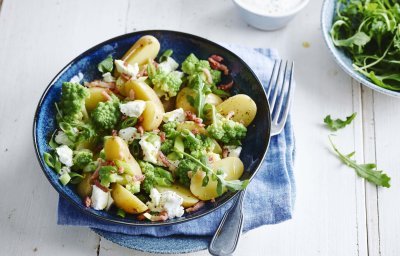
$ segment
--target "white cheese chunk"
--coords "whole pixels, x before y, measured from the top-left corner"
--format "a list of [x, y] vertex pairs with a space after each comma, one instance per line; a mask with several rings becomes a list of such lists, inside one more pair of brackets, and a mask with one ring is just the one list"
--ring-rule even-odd
[[118, 72], [121, 73], [125, 74], [132, 77], [136, 77], [139, 71], [139, 67], [137, 63], [135, 63], [132, 65], [125, 62], [121, 60], [115, 60], [115, 66]]
[[60, 145], [65, 145], [69, 146], [73, 145], [73, 143], [64, 132], [60, 130], [60, 132], [59, 130], [54, 138], [55, 142]]
[[131, 101], [123, 104], [119, 104], [121, 113], [122, 113], [127, 116], [132, 117], [138, 117], [142, 114], [145, 109], [146, 105], [146, 102], [141, 100], [134, 100], [136, 101]]
[[208, 152], [207, 155], [207, 163], [210, 164], [211, 164], [217, 161], [221, 160], [221, 158], [219, 154], [211, 152]]
[[166, 211], [169, 219], [172, 219], [176, 217], [181, 217], [184, 213], [184, 208], [182, 207], [183, 199], [183, 198], [176, 193], [172, 191], [167, 191], [160, 193], [159, 193], [157, 189], [153, 188], [154, 189], [151, 189], [150, 195], [151, 201], [146, 203], [151, 211], [158, 212]]
[[225, 147], [228, 151], [228, 156], [233, 157], [237, 157], [239, 158], [242, 148], [243, 147], [237, 146], [225, 146], [224, 149]]
[[170, 122], [176, 121], [180, 122], [184, 122], [186, 117], [185, 114], [184, 110], [181, 108], [179, 108], [172, 111], [168, 112], [166, 112], [163, 116], [163, 120], [165, 123]]
[[139, 143], [142, 149], [144, 156], [143, 160], [154, 164], [158, 164], [158, 158], [161, 145], [161, 140], [159, 136], [155, 134], [151, 133], [145, 133], [142, 137]]
[[108, 83], [114, 82], [117, 80], [112, 76], [110, 72], [106, 72], [108, 73], [105, 73], [102, 75], [104, 83], [105, 82], [110, 82]]
[[136, 128], [132, 127], [129, 127], [122, 129], [118, 132], [118, 136], [125, 140], [127, 143], [131, 143], [132, 142], [136, 139], [140, 139], [140, 133], [138, 133]]
[[67, 145], [63, 145], [61, 146], [56, 148], [57, 155], [59, 156], [59, 159], [61, 163], [68, 167], [71, 167], [73, 164], [73, 152]]
[[161, 71], [165, 73], [169, 73], [177, 69], [179, 65], [173, 58], [169, 57], [167, 57], [167, 60], [160, 63], [159, 63], [157, 68]]
[[114, 202], [113, 197], [112, 199], [111, 194], [112, 193], [108, 192], [108, 198], [107, 205], [105, 209], [108, 211], [110, 209]]
[[109, 192], [105, 192], [101, 189], [95, 185], [92, 185], [91, 205], [92, 208], [96, 210], [102, 210], [106, 208], [108, 204], [109, 198]]

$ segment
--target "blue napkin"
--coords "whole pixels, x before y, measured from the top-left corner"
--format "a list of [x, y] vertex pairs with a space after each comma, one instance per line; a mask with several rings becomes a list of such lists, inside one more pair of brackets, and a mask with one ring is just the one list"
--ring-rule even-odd
[[[272, 137], [265, 162], [248, 187], [244, 203], [244, 225], [243, 230], [248, 231], [263, 225], [270, 224], [275, 224], [286, 220], [291, 219], [295, 197], [295, 183], [293, 173], [293, 165], [295, 152], [293, 131], [290, 116], [282, 133], [276, 136]], [[94, 217], [84, 214], [78, 209], [60, 196], [58, 208], [58, 225], [68, 225], [83, 226], [131, 235], [149, 235], [159, 237], [173, 235], [193, 235], [210, 236], [214, 234], [225, 211], [229, 208], [231, 203], [214, 212], [198, 219], [184, 223], [163, 227], [130, 227], [125, 225], [111, 224], [100, 220]], [[274, 62], [278, 57], [277, 51], [272, 49], [258, 48], [251, 48], [233, 45], [224, 45], [237, 54], [249, 64], [262, 82], [264, 86], [267, 86]]]

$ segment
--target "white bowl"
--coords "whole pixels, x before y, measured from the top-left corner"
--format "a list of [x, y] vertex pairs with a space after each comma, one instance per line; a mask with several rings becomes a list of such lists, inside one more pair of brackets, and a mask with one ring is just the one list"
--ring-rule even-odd
[[283, 13], [275, 14], [266, 14], [259, 11], [251, 10], [245, 6], [238, 0], [232, 0], [239, 11], [242, 18], [250, 25], [256, 28], [269, 31], [272, 30], [276, 30], [285, 27], [294, 16], [308, 4], [309, 0], [302, 0], [297, 6], [290, 10]]

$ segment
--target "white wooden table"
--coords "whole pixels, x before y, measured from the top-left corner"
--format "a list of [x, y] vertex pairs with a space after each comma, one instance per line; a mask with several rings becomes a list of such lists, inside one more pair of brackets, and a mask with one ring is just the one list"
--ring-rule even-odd
[[[192, 33], [217, 41], [223, 41], [257, 47], [273, 47], [278, 49], [282, 57], [295, 60], [297, 86], [292, 116], [296, 135], [297, 152], [295, 173], [297, 184], [297, 196], [294, 216], [292, 220], [276, 225], [263, 227], [246, 234], [240, 242], [236, 255], [300, 255], [375, 255], [393, 256], [400, 255], [400, 210], [399, 203], [400, 191], [399, 154], [400, 136], [396, 136], [400, 128], [400, 100], [379, 94], [359, 85], [343, 72], [333, 61], [323, 42], [319, 20], [321, 1], [313, 0], [285, 29], [274, 32], [262, 32], [249, 27], [240, 19], [231, 1], [163, 0], [154, 1], [42, 0], [0, 0], [0, 72], [1, 76], [0, 125], [0, 255], [146, 255], [150, 254], [126, 249], [101, 238], [86, 228], [57, 226], [56, 221], [57, 194], [42, 174], [34, 153], [31, 131], [34, 112], [40, 96], [50, 80], [66, 63], [89, 47], [112, 37], [132, 31], [148, 29], [170, 29]], [[352, 126], [339, 132], [335, 140], [339, 147], [347, 152], [355, 151], [358, 162], [375, 162], [392, 177], [392, 187], [388, 189], [379, 189], [356, 177], [353, 171], [342, 165], [330, 151], [327, 136], [329, 132], [322, 125], [322, 120], [327, 114], [342, 117], [356, 111], [358, 115]], [[209, 255], [205, 250], [191, 255]]]

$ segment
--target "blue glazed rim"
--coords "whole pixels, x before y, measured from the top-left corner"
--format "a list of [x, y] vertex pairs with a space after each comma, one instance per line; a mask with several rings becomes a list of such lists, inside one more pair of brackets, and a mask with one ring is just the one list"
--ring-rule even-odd
[[334, 58], [337, 64], [349, 75], [354, 79], [360, 83], [374, 90], [387, 95], [395, 97], [400, 97], [400, 92], [394, 91], [387, 89], [381, 87], [373, 83], [366, 77], [360, 73], [354, 70], [351, 65], [353, 61], [345, 55], [344, 51], [336, 47], [333, 43], [330, 36], [330, 31], [332, 24], [334, 16], [336, 13], [336, 0], [325, 0], [322, 7], [321, 12], [321, 24], [324, 40], [327, 46]]
[[248, 71], [255, 80], [263, 93], [259, 95], [266, 104], [267, 108], [265, 111], [267, 127], [265, 134], [266, 141], [260, 161], [249, 176], [250, 182], [255, 175], [256, 175], [265, 159], [267, 153], [271, 135], [270, 136], [271, 121], [268, 98], [260, 80], [254, 72], [243, 59], [231, 51], [220, 45], [207, 39], [187, 33], [167, 30], [146, 30], [142, 31], [138, 31], [118, 36], [97, 44], [79, 55], [71, 61], [54, 77], [46, 88], [40, 99], [34, 116], [33, 127], [33, 139], [36, 156], [40, 164], [42, 170], [48, 180], [58, 193], [72, 204], [83, 212], [100, 220], [115, 224], [120, 224], [130, 226], [167, 226], [185, 222], [202, 217], [220, 208], [232, 200], [240, 191], [226, 193], [226, 196], [215, 206], [210, 208], [202, 213], [192, 216], [177, 219], [173, 222], [129, 222], [123, 219], [119, 219], [114, 216], [103, 216], [88, 210], [83, 204], [79, 204], [69, 197], [65, 190], [56, 186], [53, 182], [49, 173], [45, 171], [46, 169], [46, 165], [43, 158], [40, 154], [37, 138], [38, 117], [41, 109], [42, 104], [48, 93], [54, 84], [70, 67], [72, 65], [80, 59], [94, 52], [98, 49], [105, 45], [113, 43], [115, 41], [122, 40], [142, 34], [147, 34], [168, 33], [191, 38], [221, 49], [222, 50], [234, 56]]

